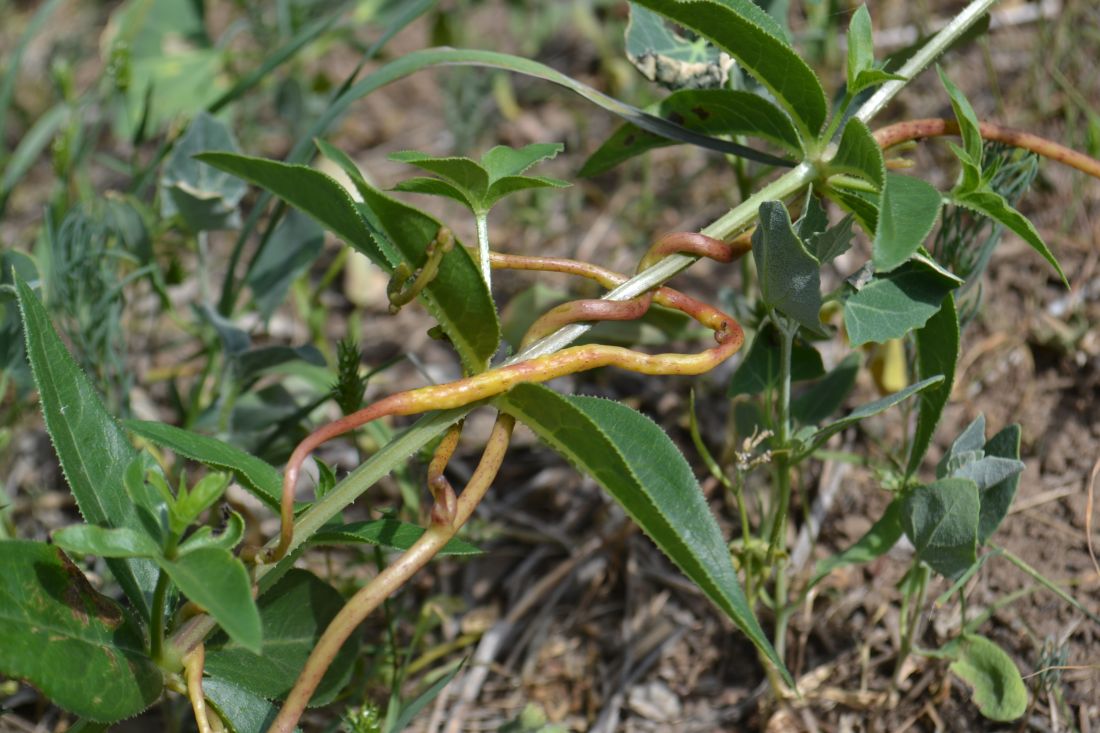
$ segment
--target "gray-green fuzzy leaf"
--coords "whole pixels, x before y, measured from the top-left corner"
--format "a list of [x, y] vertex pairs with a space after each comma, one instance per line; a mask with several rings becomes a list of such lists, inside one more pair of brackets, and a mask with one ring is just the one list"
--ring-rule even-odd
[[879, 210], [878, 226], [876, 230], [872, 249], [874, 266], [879, 273], [891, 271], [909, 259], [925, 241], [939, 217], [942, 206], [942, 196], [934, 187], [919, 179], [890, 172], [886, 179]]
[[797, 321], [802, 326], [815, 333], [824, 333], [819, 317], [822, 301], [820, 290], [820, 266], [816, 259], [810, 254], [795, 233], [786, 207], [779, 201], [768, 201], [760, 205], [759, 224], [752, 238], [752, 252], [757, 268], [764, 303]]
[[961, 639], [952, 643], [947, 651], [954, 660], [948, 668], [969, 685], [972, 692], [972, 698], [982, 715], [991, 720], [1005, 722], [1016, 720], [1023, 716], [1027, 709], [1028, 699], [1027, 689], [1017, 667], [1010, 657], [994, 642], [980, 635], [967, 634]]
[[919, 468], [953, 388], [960, 345], [960, 330], [954, 296], [949, 293], [945, 298], [939, 311], [930, 318], [922, 328], [916, 330], [914, 334], [917, 354], [916, 369], [918, 378], [930, 378], [936, 375], [942, 376], [942, 383], [922, 394], [918, 412], [917, 423], [910, 449], [906, 470], [907, 476], [912, 475]]
[[967, 570], [977, 559], [977, 538], [980, 507], [978, 488], [974, 482], [967, 479], [949, 478], [911, 489], [902, 499], [902, 524], [906, 534], [915, 547], [918, 558], [949, 579], [955, 578]]
[[945, 298], [958, 285], [955, 281], [922, 263], [910, 261], [889, 273], [875, 277], [861, 289], [845, 301], [844, 320], [851, 345], [855, 347], [870, 342], [880, 343], [903, 336], [910, 331], [924, 325], [939, 310]]

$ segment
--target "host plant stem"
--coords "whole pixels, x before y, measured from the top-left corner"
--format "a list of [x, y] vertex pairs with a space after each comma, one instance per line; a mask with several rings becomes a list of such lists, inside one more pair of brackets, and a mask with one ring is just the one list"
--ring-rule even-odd
[[[383, 448], [301, 516], [295, 525], [293, 550], [393, 468], [476, 406], [476, 404], [427, 415], [393, 442]], [[784, 174], [701, 231], [708, 236], [726, 239], [746, 229], [756, 217], [760, 204], [769, 200], [784, 200], [798, 192], [818, 175], [817, 164], [806, 160]], [[955, 41], [994, 4], [996, 0], [974, 0], [897, 72], [907, 79], [912, 78]], [[626, 300], [637, 296], [661, 284], [693, 264], [697, 258], [673, 253], [603, 296], [610, 300]], [[591, 328], [583, 324], [571, 324], [537, 342], [506, 363], [512, 363], [553, 353], [570, 344]], [[186, 653], [217, 626], [209, 616], [203, 615], [193, 619], [178, 630], [172, 640], [173, 646]], [[885, 83], [855, 115], [866, 123], [903, 88], [905, 82]], [[255, 577], [258, 582], [278, 565], [264, 565], [256, 569]]]

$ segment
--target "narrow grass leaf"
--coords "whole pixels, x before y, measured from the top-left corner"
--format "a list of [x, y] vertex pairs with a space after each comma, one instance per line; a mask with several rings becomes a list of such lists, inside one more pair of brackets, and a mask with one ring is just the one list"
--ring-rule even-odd
[[[100, 396], [87, 376], [76, 363], [54, 330], [46, 311], [30, 287], [16, 276], [15, 283], [26, 341], [26, 353], [32, 369], [46, 426], [67, 482], [82, 515], [89, 524], [108, 527], [125, 527], [140, 533], [149, 532], [138, 513], [143, 510], [157, 514], [153, 506], [138, 506], [125, 489], [123, 477], [136, 453], [117, 421], [107, 413]], [[149, 616], [149, 603], [157, 577], [156, 568], [144, 559], [109, 559], [108, 564], [127, 596], [145, 619]]]
[[96, 592], [78, 568], [57, 548], [39, 542], [0, 541], [0, 673], [9, 678], [27, 680], [59, 707], [94, 721], [108, 723], [134, 716], [149, 707], [161, 695], [163, 674], [148, 656], [141, 628], [112, 600]]
[[[340, 525], [326, 525], [310, 537], [310, 544], [324, 545], [369, 544], [395, 550], [403, 551], [409, 549], [423, 534], [425, 530], [417, 525], [390, 518], [383, 518]], [[474, 545], [458, 538], [449, 541], [437, 555], [442, 556], [470, 556], [483, 554], [483, 551]]]
[[[655, 111], [657, 115], [692, 130], [709, 135], [742, 135], [762, 138], [782, 146], [786, 152], [797, 157], [802, 155], [800, 138], [789, 117], [771, 102], [758, 95], [743, 91], [724, 89], [687, 89], [674, 92], [659, 102]], [[619, 127], [587, 160], [578, 174], [582, 176], [598, 175], [631, 158], [652, 149], [677, 144], [673, 140], [644, 130], [633, 124], [627, 124]]]
[[499, 407], [531, 427], [539, 437], [602, 485], [662, 550], [754, 642], [768, 660], [786, 677], [785, 667], [766, 638], [744, 596], [725, 541], [687, 461], [663, 431], [647, 417], [617, 402], [591, 397], [564, 397], [540, 385], [522, 384], [498, 400]]
[[[207, 672], [266, 699], [282, 699], [291, 689], [313, 648], [328, 625], [344, 605], [344, 598], [337, 590], [306, 570], [292, 569], [258, 600], [258, 605], [263, 631], [263, 649], [258, 653], [248, 649], [223, 634], [214, 637], [207, 644], [205, 667]], [[328, 704], [347, 682], [358, 651], [357, 644], [352, 642], [344, 645], [331, 664], [310, 700], [310, 706]]]
[[722, 4], [701, 0], [636, 0], [635, 4], [648, 8], [703, 36], [741, 63], [744, 69], [764, 85], [793, 117], [805, 140], [812, 140], [822, 128], [828, 112], [826, 96], [814, 72], [780, 36], [781, 30], [769, 16], [748, 0], [727, 0]]
[[123, 424], [126, 429], [156, 444], [170, 449], [178, 454], [211, 467], [232, 472], [236, 477], [251, 493], [270, 507], [279, 508], [282, 488], [282, 477], [277, 469], [264, 461], [234, 446], [214, 438], [196, 433], [164, 423], [152, 421], [126, 420]]
[[879, 209], [879, 218], [873, 244], [873, 262], [877, 272], [889, 272], [908, 260], [925, 241], [938, 219], [942, 206], [942, 197], [939, 191], [929, 184], [918, 178], [892, 173], [887, 176]]
[[948, 653], [954, 661], [948, 666], [951, 671], [970, 686], [973, 700], [984, 717], [997, 722], [1009, 722], [1021, 718], [1027, 710], [1028, 702], [1027, 689], [1017, 667], [1008, 654], [992, 641], [980, 635], [968, 634], [952, 644]]
[[206, 610], [236, 643], [253, 652], [260, 653], [262, 638], [261, 620], [251, 590], [251, 584], [245, 565], [227, 550], [218, 547], [204, 546], [181, 555], [174, 560], [161, 559], [159, 563], [183, 595]]
[[918, 412], [917, 423], [911, 445], [906, 470], [907, 477], [915, 473], [920, 466], [953, 388], [960, 345], [960, 330], [954, 296], [950, 294], [944, 298], [941, 308], [914, 334], [917, 354], [916, 369], [918, 378], [927, 379], [939, 374], [943, 381], [932, 389], [922, 394]]

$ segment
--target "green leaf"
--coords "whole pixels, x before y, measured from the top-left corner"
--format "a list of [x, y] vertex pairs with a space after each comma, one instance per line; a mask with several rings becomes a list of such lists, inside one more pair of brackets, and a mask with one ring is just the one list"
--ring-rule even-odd
[[[39, 399], [46, 425], [68, 484], [83, 517], [89, 524], [112, 527], [125, 527], [140, 533], [148, 531], [141, 518], [141, 511], [156, 515], [155, 506], [134, 503], [141, 497], [131, 497], [125, 490], [123, 479], [126, 469], [137, 454], [119, 425], [106, 411], [98, 393], [67, 350], [54, 330], [44, 308], [28, 285], [16, 276], [15, 283], [26, 341], [26, 351], [39, 392]], [[108, 564], [126, 595], [145, 619], [149, 617], [149, 603], [156, 580], [155, 566], [144, 560], [109, 559]]]
[[873, 262], [877, 272], [891, 271], [909, 259], [925, 241], [939, 217], [942, 206], [941, 193], [923, 180], [890, 172], [887, 177], [879, 210], [879, 218], [873, 244]]
[[316, 222], [297, 209], [291, 209], [276, 228], [265, 246], [257, 257], [247, 275], [246, 280], [252, 293], [253, 302], [263, 318], [268, 320], [275, 310], [284, 300], [293, 282], [307, 271], [320, 255], [323, 248], [323, 230]]
[[853, 215], [866, 232], [875, 232], [878, 224], [878, 197], [872, 193], [849, 190], [835, 187], [831, 187], [826, 190], [828, 197], [837, 203], [843, 209]]
[[352, 199], [345, 189], [333, 179], [321, 172], [304, 165], [290, 165], [276, 161], [222, 152], [211, 152], [197, 155], [197, 159], [262, 187], [305, 213], [376, 263], [385, 267], [390, 264], [382, 254], [358, 212]]
[[488, 192], [489, 175], [478, 163], [466, 157], [437, 157], [417, 151], [402, 151], [389, 154], [389, 160], [411, 164], [441, 177], [463, 193], [468, 207], [477, 210]]
[[748, 606], [723, 537], [692, 472], [684, 457], [661, 429], [644, 415], [613, 401], [589, 397], [564, 397], [540, 385], [520, 384], [497, 401], [501, 409], [513, 415], [533, 429], [539, 437], [602, 485], [662, 550], [753, 641], [770, 662], [786, 676], [786, 672]]
[[[267, 733], [278, 713], [278, 708], [263, 698], [215, 675], [211, 675], [203, 679], [203, 695], [233, 733]], [[300, 733], [300, 727], [295, 727], [294, 732]]]
[[[998, 482], [982, 489], [980, 498], [981, 504], [978, 538], [979, 544], [985, 544], [1004, 520], [1015, 497], [1021, 477], [1021, 470]], [[985, 444], [984, 449], [987, 456], [1018, 461], [1020, 456], [1021, 428], [1017, 423], [1003, 428]]]
[[806, 243], [812, 237], [819, 235], [826, 231], [829, 225], [828, 214], [818, 197], [812, 188], [808, 190], [802, 214], [794, 225], [795, 234]]
[[978, 118], [966, 97], [948, 78], [941, 67], [936, 67], [941, 81], [950, 98], [952, 106], [959, 124], [965, 154], [960, 157], [963, 167], [963, 189], [970, 191], [977, 189], [980, 181], [983, 153], [983, 145]]
[[723, 59], [721, 51], [703, 39], [686, 37], [677, 31], [658, 14], [632, 3], [625, 35], [625, 49], [628, 60], [649, 80], [672, 90], [691, 89], [710, 89], [723, 87], [728, 83], [731, 64], [728, 59]]
[[843, 566], [866, 563], [883, 555], [893, 548], [902, 535], [901, 514], [901, 500], [895, 499], [887, 507], [882, 517], [854, 544], [842, 552], [818, 562], [808, 587], [812, 588], [834, 570]]
[[752, 237], [752, 252], [759, 276], [762, 300], [768, 306], [799, 322], [802, 326], [815, 333], [824, 333], [818, 314], [822, 304], [820, 289], [820, 266], [794, 232], [786, 207], [779, 201], [767, 201], [761, 204], [759, 211], [759, 223]]
[[1044, 242], [1032, 223], [1009, 204], [1003, 196], [990, 190], [958, 194], [952, 197], [952, 203], [982, 214], [1011, 230], [1023, 239], [1055, 269], [1065, 286], [1069, 287], [1068, 280], [1060, 264]]
[[162, 688], [162, 674], [147, 655], [141, 629], [114, 601], [96, 592], [81, 572], [58, 548], [41, 543], [22, 541], [0, 541], [0, 673], [7, 677], [26, 680], [41, 690], [52, 702], [73, 713], [98, 722], [112, 722], [138, 714], [158, 699]]
[[[771, 102], [758, 95], [747, 92], [725, 89], [702, 90], [680, 90], [661, 100], [656, 109], [657, 114], [688, 129], [711, 135], [743, 135], [763, 138], [776, 143], [795, 156], [802, 154], [800, 138], [789, 118]], [[644, 130], [631, 123], [619, 127], [586, 161], [578, 175], [585, 176], [598, 175], [630, 158], [652, 149], [677, 144], [673, 141]]]
[[916, 369], [918, 378], [929, 378], [935, 375], [941, 375], [943, 380], [939, 385], [923, 394], [920, 402], [916, 427], [910, 449], [906, 470], [907, 478], [919, 468], [953, 388], [960, 343], [960, 331], [954, 296], [948, 295], [937, 313], [931, 317], [923, 327], [915, 331], [916, 355]]
[[440, 179], [427, 177], [413, 177], [402, 181], [393, 186], [392, 190], [403, 192], [418, 193], [450, 198], [469, 208], [470, 204], [466, 196], [460, 189], [449, 183]]
[[63, 528], [54, 532], [51, 536], [52, 542], [70, 553], [108, 558], [127, 558], [138, 557], [155, 558], [161, 554], [161, 549], [147, 534], [126, 528], [111, 529], [86, 524]]
[[883, 84], [889, 81], [906, 81], [906, 77], [880, 69], [872, 68], [860, 72], [854, 81], [848, 88], [848, 92], [853, 95], [857, 95], [862, 92], [875, 86]]
[[859, 177], [873, 184], [876, 190], [882, 190], [886, 179], [885, 163], [881, 150], [868, 126], [858, 118], [852, 117], [845, 125], [836, 155], [828, 164], [829, 174], [846, 173]]
[[462, 668], [461, 663], [444, 674], [409, 702], [397, 701], [397, 711], [391, 719], [389, 710], [387, 710], [387, 724], [385, 731], [405, 731], [416, 715], [435, 699], [454, 678]]
[[1023, 716], [1028, 706], [1027, 690], [1019, 671], [1012, 659], [994, 642], [980, 635], [968, 634], [950, 644], [943, 650], [954, 660], [948, 668], [971, 687], [973, 700], [982, 715], [991, 720], [1005, 722], [1016, 720]]
[[854, 88], [860, 74], [872, 68], [874, 64], [873, 28], [870, 15], [865, 5], [861, 5], [852, 16], [850, 22], [847, 34], [847, 85], [849, 94], [855, 94]]
[[949, 579], [953, 579], [967, 570], [977, 559], [977, 537], [980, 507], [978, 488], [974, 482], [966, 479], [949, 478], [913, 488], [902, 499], [902, 524], [906, 534], [914, 546], [918, 558]]
[[957, 458], [965, 454], [981, 453], [983, 449], [985, 441], [986, 423], [984, 413], [979, 413], [977, 417], [965, 428], [959, 434], [952, 442], [937, 466], [937, 478], [942, 478], [949, 474], [948, 466]]
[[926, 390], [942, 381], [943, 377], [935, 376], [913, 384], [900, 391], [859, 407], [848, 415], [822, 427], [813, 435], [809, 448], [796, 457], [807, 455], [812, 452], [834, 434], [866, 418], [882, 412], [912, 396]]
[[[281, 580], [260, 598], [258, 604], [263, 630], [263, 650], [258, 653], [246, 648], [223, 635], [215, 636], [207, 645], [205, 668], [208, 673], [267, 699], [283, 698], [289, 692], [314, 647], [330, 622], [344, 606], [344, 598], [339, 592], [313, 574], [301, 569], [291, 569]], [[347, 682], [358, 651], [356, 642], [343, 645], [309, 701], [311, 706], [323, 705], [331, 701]]]
[[520, 176], [537, 163], [552, 159], [564, 150], [564, 145], [560, 143], [533, 143], [520, 148], [513, 148], [509, 146], [499, 145], [492, 148], [483, 155], [480, 162], [488, 174], [491, 183], [510, 177]]
[[235, 511], [230, 511], [227, 525], [220, 534], [214, 535], [213, 529], [209, 526], [205, 525], [198, 528], [179, 545], [179, 553], [184, 554], [202, 547], [210, 546], [232, 551], [243, 539], [245, 528], [245, 523], [241, 514]]
[[223, 495], [229, 483], [229, 478], [226, 474], [212, 473], [201, 478], [198, 483], [185, 493], [182, 486], [174, 510], [181, 524], [185, 528], [195, 521], [203, 511], [207, 509]]
[[236, 643], [259, 654], [262, 639], [261, 622], [252, 593], [248, 573], [243, 563], [226, 550], [218, 547], [204, 546], [181, 555], [174, 560], [161, 559], [159, 563], [183, 595], [206, 610]]
[[158, 445], [169, 448], [176, 453], [214, 468], [231, 471], [244, 487], [249, 489], [251, 493], [270, 507], [278, 509], [282, 491], [282, 476], [277, 469], [264, 461], [222, 441], [163, 423], [151, 421], [127, 420], [122, 423], [126, 429]]
[[948, 294], [957, 286], [957, 282], [922, 262], [911, 261], [885, 275], [878, 275], [845, 301], [844, 320], [851, 346], [856, 347], [868, 342], [881, 343], [903, 336], [913, 329], [923, 326], [940, 308]]
[[215, 150], [238, 153], [239, 148], [228, 125], [223, 121], [201, 111], [191, 122], [186, 132], [176, 143], [164, 166], [159, 182], [161, 207], [161, 216], [166, 219], [179, 215], [186, 227], [193, 232], [236, 228], [240, 226], [239, 203], [247, 190], [247, 185], [237, 177], [215, 169], [193, 157], [198, 153]]
[[[500, 331], [494, 303], [477, 265], [466, 248], [456, 241], [452, 250], [444, 254], [436, 275], [419, 296], [444, 330], [458, 352], [465, 366], [473, 372], [483, 371], [499, 345]], [[427, 248], [443, 226], [429, 215], [389, 197], [367, 183], [347, 154], [318, 139], [317, 147], [348, 174], [363, 200], [359, 209], [371, 227], [373, 236], [389, 262], [396, 263], [403, 260], [415, 269], [423, 262]]]
[[[743, 394], [754, 395], [776, 388], [779, 383], [780, 335], [774, 324], [769, 321], [756, 333], [748, 352], [732, 376], [727, 394], [730, 398]], [[819, 353], [809, 342], [797, 337], [793, 343], [791, 376], [792, 382], [816, 379], [826, 373]]]
[[544, 176], [525, 176], [507, 176], [496, 180], [491, 184], [484, 204], [486, 208], [493, 206], [502, 198], [518, 191], [540, 188], [564, 188], [573, 185], [566, 181]]
[[805, 140], [812, 140], [822, 128], [828, 112], [826, 97], [820, 83], [812, 70], [780, 37], [781, 31], [772, 19], [748, 0], [725, 0], [723, 4], [700, 0], [636, 0], [634, 4], [653, 10], [708, 39], [735, 59], [774, 95], [776, 99], [793, 117]]
[[847, 356], [822, 379], [807, 387], [806, 391], [791, 402], [791, 415], [801, 424], [816, 424], [826, 419], [837, 411], [854, 386], [862, 361], [861, 356], [856, 352]]
[[[317, 545], [339, 545], [364, 543], [401, 551], [407, 550], [424, 534], [424, 529], [417, 525], [390, 518], [383, 518], [340, 525], [326, 525], [309, 538], [311, 543]], [[448, 542], [438, 554], [442, 556], [470, 556], [484, 554], [481, 549], [457, 537]]]
[[804, 240], [807, 250], [823, 265], [832, 261], [848, 250], [851, 246], [853, 236], [852, 225], [854, 218], [850, 213], [834, 226], [827, 229], [823, 232], [815, 234]]

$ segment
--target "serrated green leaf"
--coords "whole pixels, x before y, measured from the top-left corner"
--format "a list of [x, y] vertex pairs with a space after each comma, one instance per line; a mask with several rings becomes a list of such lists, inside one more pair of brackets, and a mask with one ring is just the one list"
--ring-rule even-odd
[[536, 164], [554, 158], [564, 150], [564, 145], [560, 143], [532, 143], [518, 149], [503, 145], [494, 146], [482, 156], [480, 163], [489, 175], [490, 185], [494, 182], [508, 177], [519, 176]]
[[[221, 634], [207, 642], [205, 669], [209, 673], [266, 699], [282, 698], [290, 691], [310, 653], [329, 623], [344, 606], [344, 597], [329, 585], [305, 570], [292, 569], [258, 600], [258, 605], [263, 631], [263, 652], [255, 653]], [[310, 699], [310, 706], [324, 705], [331, 701], [347, 682], [358, 650], [355, 642], [344, 644]]]
[[390, 189], [402, 192], [417, 193], [445, 197], [456, 201], [467, 207], [471, 207], [468, 199], [460, 189], [449, 183], [440, 179], [419, 176], [403, 180]]
[[39, 542], [0, 541], [0, 672], [8, 678], [25, 679], [41, 690], [51, 701], [66, 710], [97, 722], [112, 722], [138, 714], [158, 699], [162, 689], [162, 673], [148, 657], [141, 628], [112, 600], [96, 592], [81, 572], [59, 549]]
[[291, 165], [267, 159], [219, 152], [197, 154], [197, 159], [264, 188], [305, 213], [353, 247], [368, 256], [377, 264], [384, 267], [390, 265], [373, 239], [348, 193], [338, 182], [321, 172], [304, 165]]
[[995, 643], [981, 635], [967, 634], [962, 638], [952, 643], [944, 650], [954, 660], [948, 668], [971, 687], [973, 700], [984, 717], [999, 722], [1007, 722], [1019, 719], [1026, 712], [1028, 704], [1027, 689], [1017, 667], [1010, 657]]
[[944, 300], [958, 284], [954, 281], [921, 262], [910, 261], [889, 273], [878, 275], [845, 301], [844, 320], [851, 346], [856, 347], [868, 342], [882, 343], [895, 338], [901, 338], [910, 331], [923, 325], [939, 311]]
[[822, 303], [820, 291], [820, 265], [806, 249], [795, 233], [786, 207], [779, 201], [767, 201], [761, 204], [759, 211], [759, 223], [752, 237], [752, 252], [757, 268], [763, 302], [769, 307], [778, 310], [812, 332], [823, 333], [819, 313]]
[[1069, 287], [1068, 280], [1060, 264], [1049, 249], [1032, 223], [1009, 204], [1003, 196], [990, 190], [959, 194], [952, 197], [953, 203], [984, 215], [1005, 226], [1023, 239], [1055, 269], [1065, 286]]
[[162, 217], [167, 219], [179, 215], [187, 228], [193, 232], [236, 228], [240, 226], [239, 203], [247, 190], [247, 185], [237, 177], [218, 170], [194, 158], [197, 153], [214, 150], [237, 153], [239, 148], [227, 123], [201, 111], [191, 122], [183, 136], [177, 141], [164, 165], [159, 182]]
[[[980, 496], [981, 504], [978, 537], [979, 544], [985, 544], [994, 533], [1007, 515], [1017, 491], [1022, 473], [1018, 471], [1001, 481], [983, 489]], [[1021, 428], [1017, 423], [1004, 428], [989, 440], [984, 447], [985, 452], [988, 457], [1018, 461], [1020, 456]]]
[[902, 535], [901, 514], [901, 501], [895, 498], [887, 507], [882, 517], [854, 544], [842, 552], [818, 562], [808, 586], [812, 588], [834, 570], [840, 567], [856, 564], [864, 564], [883, 555], [893, 548]]
[[170, 425], [152, 421], [127, 420], [122, 423], [126, 429], [158, 445], [169, 448], [178, 454], [212, 467], [233, 472], [237, 479], [259, 499], [272, 508], [279, 508], [282, 490], [282, 476], [277, 469], [264, 461], [222, 441]]
[[848, 88], [848, 92], [853, 95], [857, 95], [871, 88], [885, 83], [889, 81], [905, 81], [906, 77], [880, 69], [874, 68], [862, 70]]
[[159, 563], [183, 595], [200, 606], [213, 617], [232, 639], [246, 649], [259, 653], [262, 640], [261, 622], [251, 590], [251, 584], [245, 565], [227, 550], [217, 547], [203, 546], [181, 555], [174, 560], [160, 559]]
[[908, 260], [925, 241], [939, 217], [942, 206], [942, 195], [934, 187], [920, 179], [890, 172], [886, 179], [879, 210], [878, 224], [873, 243], [873, 262], [877, 272], [889, 272]]
[[942, 381], [942, 377], [936, 376], [921, 381], [908, 386], [904, 389], [875, 401], [861, 406], [847, 415], [820, 428], [814, 435], [810, 442], [810, 447], [795, 458], [799, 458], [810, 453], [825, 442], [828, 438], [847, 427], [869, 417], [882, 412], [912, 396], [926, 390]]
[[468, 205], [472, 209], [476, 209], [487, 193], [489, 184], [489, 175], [480, 164], [467, 157], [437, 157], [417, 151], [400, 151], [388, 155], [390, 160], [410, 164], [437, 175], [447, 181], [464, 194]]
[[126, 528], [107, 528], [86, 524], [64, 527], [51, 535], [52, 542], [70, 553], [108, 558], [131, 558], [136, 557], [153, 558], [161, 554], [161, 549], [147, 534]]
[[819, 381], [809, 385], [805, 391], [791, 402], [790, 410], [793, 418], [803, 425], [816, 424], [828, 418], [839, 408], [854, 386], [862, 361], [859, 353], [852, 353], [845, 357], [838, 365]]
[[[15, 284], [26, 342], [26, 353], [32, 369], [46, 426], [68, 484], [83, 517], [90, 525], [124, 527], [146, 534], [148, 530], [140, 515], [142, 511], [155, 515], [155, 507], [137, 503], [141, 497], [132, 497], [126, 492], [123, 479], [126, 469], [137, 454], [119, 425], [106, 411], [99, 394], [58, 337], [45, 310], [32, 290], [21, 278], [15, 277]], [[108, 564], [126, 595], [144, 618], [148, 618], [150, 600], [156, 581], [156, 568], [145, 559], [109, 559]]]
[[907, 478], [917, 471], [932, 439], [936, 427], [953, 389], [960, 342], [960, 330], [954, 296], [949, 294], [944, 300], [939, 311], [930, 318], [925, 325], [914, 333], [916, 348], [916, 369], [918, 378], [929, 378], [935, 375], [941, 375], [944, 381], [933, 389], [922, 394], [918, 412], [917, 423], [910, 449], [906, 472]]
[[[656, 109], [658, 115], [692, 130], [711, 135], [742, 135], [762, 138], [774, 142], [796, 157], [802, 154], [800, 138], [789, 117], [771, 102], [758, 95], [743, 91], [724, 89], [682, 90], [673, 93], [659, 102]], [[641, 129], [633, 124], [626, 124], [618, 128], [586, 161], [578, 175], [585, 176], [598, 175], [630, 158], [652, 149], [672, 145], [677, 142]]]
[[877, 229], [879, 213], [878, 209], [879, 197], [872, 193], [855, 191], [833, 187], [826, 190], [828, 197], [839, 205], [846, 211], [853, 215], [865, 231], [873, 234]]
[[[436, 277], [429, 283], [419, 296], [438, 321], [457, 350], [465, 366], [475, 373], [484, 370], [500, 342], [499, 323], [494, 303], [477, 265], [466, 248], [456, 241], [453, 249], [443, 255]], [[386, 196], [367, 182], [347, 155], [324, 141], [318, 140], [316, 144], [321, 151], [346, 172], [364, 201], [358, 208], [370, 227], [374, 238], [389, 263], [404, 261], [417, 268], [424, 260], [426, 250], [443, 226], [429, 215]]]
[[229, 476], [221, 473], [211, 473], [203, 477], [189, 490], [185, 492], [181, 486], [174, 510], [182, 528], [186, 528], [198, 518], [201, 513], [207, 509], [224, 494], [229, 482]]
[[539, 437], [602, 485], [653, 540], [753, 642], [776, 668], [787, 674], [747, 604], [724, 539], [686, 460], [668, 437], [655, 423], [636, 411], [613, 401], [588, 397], [565, 397], [539, 385], [522, 383], [498, 400], [499, 407], [531, 427]]
[[[424, 529], [420, 526], [390, 518], [383, 518], [340, 525], [327, 525], [310, 537], [310, 543], [317, 545], [339, 545], [364, 543], [402, 551], [407, 550], [424, 534]], [[483, 554], [483, 551], [474, 545], [459, 538], [454, 538], [448, 542], [438, 554], [440, 556], [470, 556]]]
[[870, 15], [865, 5], [861, 5], [852, 15], [847, 34], [847, 78], [848, 94], [856, 94], [853, 89], [860, 74], [872, 68], [874, 63], [873, 27]]
[[[769, 320], [756, 334], [747, 353], [732, 376], [727, 392], [728, 397], [735, 397], [742, 394], [755, 395], [774, 388], [779, 384], [780, 334], [774, 325]], [[818, 378], [826, 373], [820, 354], [812, 344], [797, 337], [792, 346], [791, 382], [798, 382]]]
[[877, 190], [881, 190], [885, 184], [886, 176], [885, 162], [881, 150], [868, 126], [860, 119], [852, 117], [845, 125], [836, 154], [828, 164], [829, 174], [846, 173], [859, 177], [873, 184]]
[[722, 4], [701, 0], [636, 0], [634, 4], [648, 8], [703, 36], [741, 63], [744, 69], [764, 85], [793, 117], [805, 140], [812, 140], [822, 128], [828, 112], [827, 100], [821, 85], [813, 71], [779, 36], [781, 31], [772, 19], [748, 0], [727, 0]]
[[983, 156], [983, 145], [978, 118], [966, 97], [949, 79], [941, 67], [937, 66], [937, 71], [941, 82], [948, 94], [959, 125], [966, 155], [964, 169], [964, 189], [975, 190], [979, 182]]
[[949, 478], [913, 488], [902, 499], [902, 525], [906, 534], [914, 546], [918, 558], [949, 579], [955, 578], [967, 570], [977, 559], [977, 538], [980, 504], [977, 484], [967, 479]]
[[493, 206], [502, 198], [518, 191], [539, 188], [563, 188], [571, 186], [569, 182], [554, 178], [542, 176], [507, 176], [496, 180], [491, 184], [484, 203], [486, 208]]

